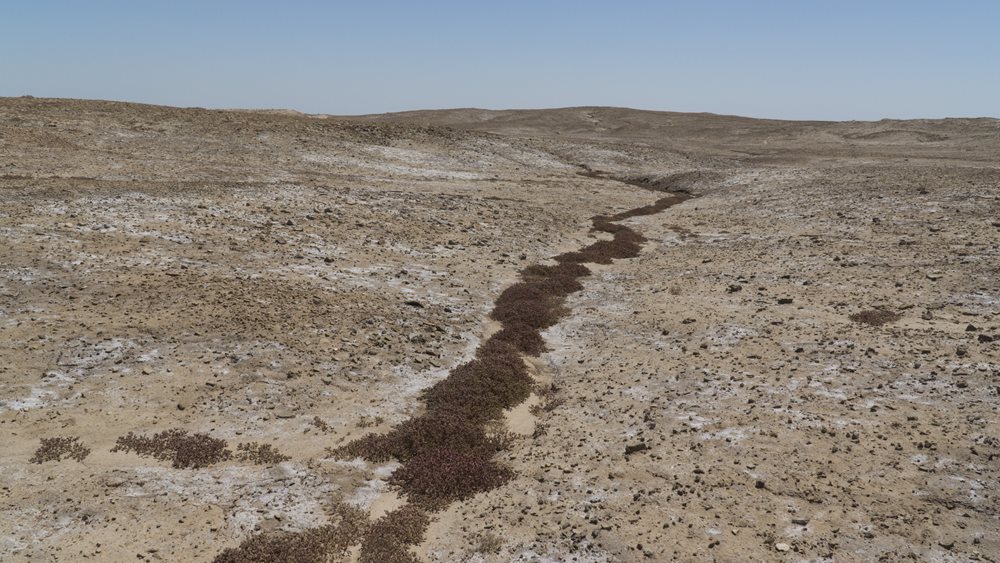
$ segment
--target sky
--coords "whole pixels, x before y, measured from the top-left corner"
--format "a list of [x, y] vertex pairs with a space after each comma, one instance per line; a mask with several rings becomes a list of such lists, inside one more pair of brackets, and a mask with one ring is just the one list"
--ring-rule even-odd
[[789, 119], [859, 119], [984, 116], [1000, 117], [1000, 0], [727, 0], [653, 1], [631, 0], [424, 0], [286, 1], [229, 0], [0, 0], [0, 96], [93, 98], [208, 108], [288, 108], [311, 113], [354, 114], [460, 107], [503, 109], [597, 105]]

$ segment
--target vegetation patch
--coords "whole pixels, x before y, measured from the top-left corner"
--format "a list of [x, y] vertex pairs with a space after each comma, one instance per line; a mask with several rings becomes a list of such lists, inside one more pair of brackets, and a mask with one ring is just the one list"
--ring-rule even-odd
[[214, 558], [214, 563], [255, 563], [267, 561], [280, 561], [302, 563], [327, 563], [345, 555], [350, 546], [357, 543], [357, 539], [365, 533], [369, 525], [366, 515], [359, 509], [345, 505], [339, 505], [333, 509], [332, 519], [336, 521], [324, 526], [295, 533], [284, 532], [261, 534], [248, 538], [237, 547], [227, 549]]
[[391, 476], [390, 480], [408, 494], [411, 500], [434, 507], [442, 506], [454, 501], [468, 498], [478, 493], [498, 487], [514, 476], [510, 470], [484, 457], [442, 448], [426, 451], [415, 457], [401, 467]]
[[521, 273], [522, 278], [528, 281], [540, 278], [554, 278], [558, 277], [573, 278], [585, 277], [591, 274], [590, 270], [584, 265], [577, 263], [561, 263], [552, 266], [536, 264], [526, 267]]
[[554, 257], [556, 261], [566, 263], [578, 263], [585, 262], [601, 264], [611, 264], [614, 259], [630, 258], [638, 255], [641, 250], [641, 244], [646, 240], [643, 236], [630, 229], [626, 228], [615, 233], [613, 240], [604, 240], [598, 241], [578, 251], [565, 253]]
[[440, 413], [451, 413], [477, 425], [502, 416], [503, 410], [517, 405], [530, 395], [533, 382], [520, 355], [514, 346], [495, 340], [488, 348], [481, 348], [478, 358], [454, 369], [449, 377], [424, 392], [423, 397], [429, 411]]
[[884, 309], [871, 309], [855, 313], [849, 316], [850, 320], [858, 323], [867, 324], [873, 326], [880, 326], [887, 323], [896, 321], [900, 319], [901, 315], [895, 312]]
[[506, 296], [498, 299], [490, 316], [505, 325], [512, 324], [521, 324], [537, 329], [542, 329], [554, 325], [563, 314], [562, 304], [559, 296], [553, 294], [551, 289], [540, 285], [521, 282], [512, 286], [505, 291]]
[[358, 563], [410, 562], [417, 563], [418, 559], [409, 551], [409, 546], [420, 544], [430, 519], [426, 512], [420, 507], [408, 505], [388, 514], [374, 523], [369, 530], [362, 544]]
[[79, 437], [56, 437], [52, 438], [42, 438], [40, 445], [29, 462], [39, 464], [50, 461], [60, 461], [66, 459], [73, 459], [81, 463], [88, 456], [91, 450], [79, 442]]
[[515, 348], [520, 352], [529, 356], [537, 357], [546, 350], [545, 342], [541, 335], [537, 329], [528, 325], [521, 323], [506, 323], [503, 328], [492, 336], [487, 342], [501, 342], [509, 344]]
[[155, 434], [149, 437], [137, 435], [131, 432], [117, 440], [112, 452], [122, 451], [130, 452], [164, 461], [172, 461], [174, 468], [200, 468], [231, 459], [232, 453], [224, 440], [215, 438], [203, 433], [192, 433], [179, 429], [170, 429]]
[[263, 444], [255, 442], [239, 443], [235, 456], [237, 460], [262, 465], [275, 465], [292, 458], [281, 453], [273, 446], [269, 444]]
[[406, 461], [424, 451], [441, 448], [481, 455], [492, 455], [497, 448], [489, 441], [482, 427], [471, 422], [466, 418], [454, 412], [444, 411], [431, 411], [423, 415], [404, 422], [386, 434], [370, 435], [355, 441], [335, 452], [340, 455], [363, 458], [376, 463], [386, 462], [394, 458], [401, 461]]
[[[495, 453], [509, 446], [513, 437], [498, 425], [504, 411], [523, 402], [531, 395], [533, 383], [521, 354], [537, 356], [546, 349], [540, 331], [555, 324], [566, 312], [565, 297], [583, 288], [579, 279], [592, 273], [583, 263], [609, 264], [613, 259], [635, 257], [646, 239], [631, 228], [615, 223], [625, 218], [656, 213], [684, 199], [676, 196], [659, 199], [656, 203], [614, 215], [593, 217], [593, 230], [610, 234], [614, 237], [556, 257], [557, 265], [531, 265], [521, 271], [521, 281], [502, 291], [490, 316], [501, 323], [503, 328], [479, 346], [474, 359], [453, 369], [448, 377], [425, 391], [421, 396], [427, 412], [401, 424], [386, 433], [369, 435], [331, 452], [335, 455], [362, 458], [378, 463], [396, 459], [403, 463], [388, 480], [407, 494], [410, 504], [381, 518], [365, 532], [359, 559], [363, 562], [416, 560], [409, 547], [420, 543], [429, 521], [428, 512], [441, 509], [451, 503], [497, 487], [513, 478], [513, 472], [492, 460]], [[551, 395], [557, 390], [553, 387], [540, 393], [545, 398], [538, 410], [550, 411], [563, 402]], [[487, 541], [483, 553], [498, 553], [498, 541]]]

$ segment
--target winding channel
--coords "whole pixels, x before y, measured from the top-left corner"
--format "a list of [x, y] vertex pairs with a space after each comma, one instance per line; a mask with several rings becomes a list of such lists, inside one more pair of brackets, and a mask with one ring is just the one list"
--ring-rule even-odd
[[585, 167], [584, 176], [616, 180], [666, 195], [650, 204], [612, 215], [593, 216], [591, 231], [611, 235], [577, 250], [552, 257], [553, 265], [535, 264], [520, 271], [520, 280], [501, 292], [490, 315], [502, 328], [479, 346], [473, 360], [453, 368], [447, 377], [422, 393], [423, 412], [382, 434], [365, 436], [335, 451], [336, 455], [345, 459], [358, 458], [377, 463], [397, 460], [400, 464], [388, 481], [406, 495], [406, 503], [371, 523], [362, 512], [342, 507], [327, 526], [296, 533], [261, 534], [219, 554], [214, 561], [230, 563], [271, 560], [324, 561], [347, 554], [352, 547], [361, 544], [356, 556], [361, 563], [418, 561], [409, 548], [422, 543], [432, 514], [480, 493], [500, 487], [515, 476], [512, 471], [495, 461], [496, 454], [509, 446], [510, 440], [495, 430], [503, 421], [504, 413], [525, 402], [536, 385], [528, 371], [525, 357], [539, 356], [547, 349], [541, 333], [569, 314], [565, 298], [583, 289], [580, 279], [591, 274], [585, 264], [605, 264], [639, 255], [646, 237], [620, 222], [633, 217], [657, 214], [692, 197], [686, 193], [664, 189], [651, 182], [613, 178]]

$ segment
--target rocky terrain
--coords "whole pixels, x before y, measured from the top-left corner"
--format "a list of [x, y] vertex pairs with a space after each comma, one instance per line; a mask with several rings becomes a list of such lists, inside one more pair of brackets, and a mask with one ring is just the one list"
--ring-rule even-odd
[[[523, 111], [452, 110], [344, 118], [278, 112], [181, 109], [110, 102], [0, 98], [0, 554], [10, 561], [263, 560], [276, 549], [304, 560], [420, 561], [871, 560], [996, 561], [1000, 554], [1000, 120], [982, 119], [861, 122], [789, 122], [605, 108]], [[525, 315], [541, 303], [546, 310], [536, 323]]]

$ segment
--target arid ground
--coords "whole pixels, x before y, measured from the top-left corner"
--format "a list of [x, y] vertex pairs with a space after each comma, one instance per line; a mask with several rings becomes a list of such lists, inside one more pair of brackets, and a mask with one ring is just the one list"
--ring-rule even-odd
[[519, 111], [448, 110], [345, 118], [276, 111], [216, 111], [92, 101], [0, 98], [0, 560], [9, 561], [696, 561], [996, 561], [1000, 560], [1000, 119], [964, 119], [863, 122], [796, 122], [602, 108]]

